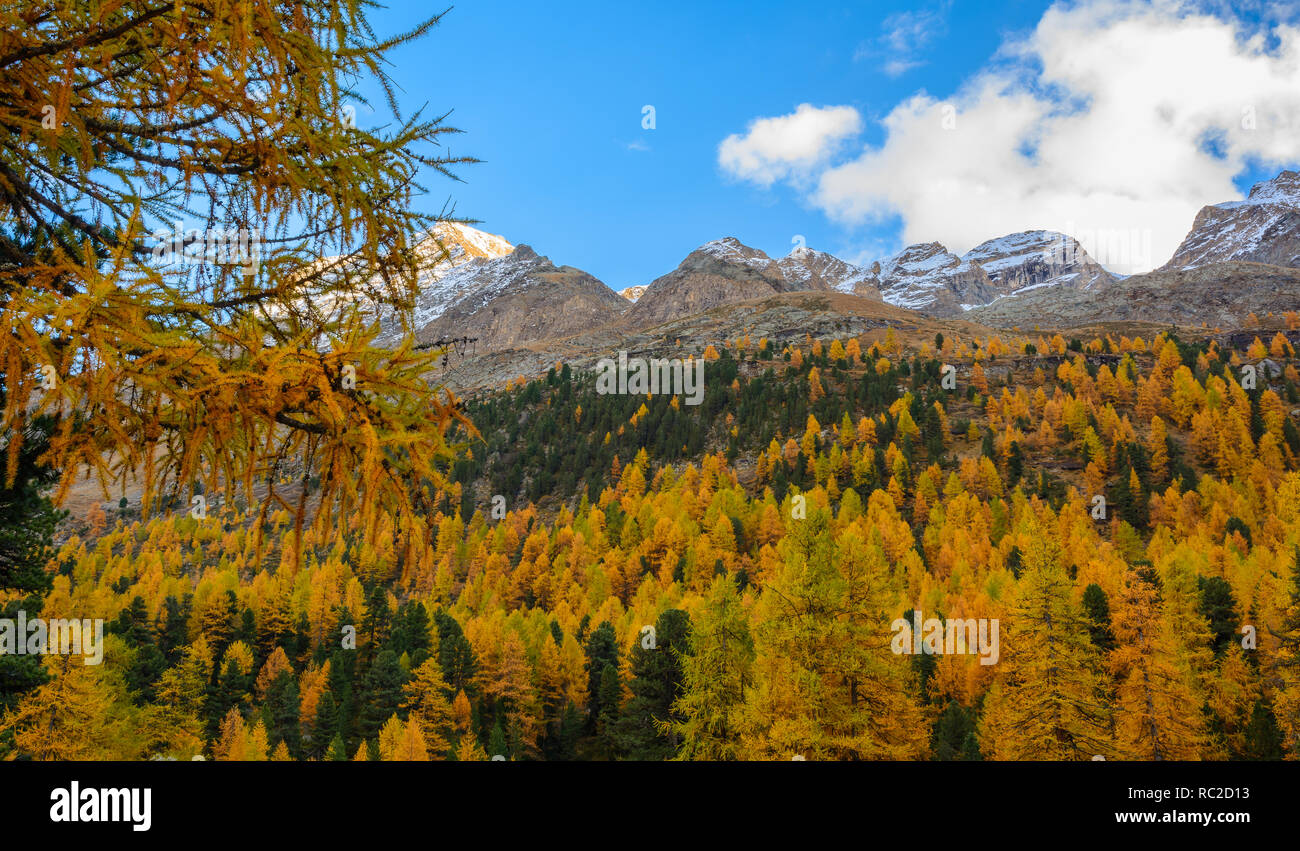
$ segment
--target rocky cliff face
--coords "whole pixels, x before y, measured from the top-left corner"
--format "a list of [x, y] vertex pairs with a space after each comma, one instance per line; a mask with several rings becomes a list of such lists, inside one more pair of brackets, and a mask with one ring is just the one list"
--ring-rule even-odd
[[452, 270], [438, 281], [438, 285], [449, 297], [438, 301], [436, 308], [416, 313], [417, 338], [422, 342], [463, 337], [477, 338], [476, 347], [487, 350], [514, 347], [545, 339], [563, 337], [587, 331], [618, 319], [628, 307], [628, 302], [591, 275], [573, 267], [556, 266], [524, 244], [519, 246], [509, 255], [494, 259], [477, 258]]
[[772, 259], [762, 251], [744, 245], [734, 238], [729, 237], [705, 244], [688, 255], [677, 268], [649, 284], [626, 318], [632, 327], [648, 327], [727, 304], [783, 293], [810, 291], [819, 292], [838, 291], [879, 298], [868, 272], [826, 253], [802, 247], [779, 259]]
[[1262, 263], [1287, 267], [1300, 267], [1300, 172], [1284, 171], [1273, 179], [1254, 186], [1245, 201], [1227, 202], [1205, 207], [1198, 213], [1190, 231], [1171, 259], [1160, 271], [1186, 270], [1213, 263], [1237, 261]]
[[1099, 289], [1114, 283], [1114, 277], [1092, 258], [1073, 237], [1052, 231], [1034, 230], [1010, 235], [987, 241], [963, 255], [963, 260], [976, 264], [988, 275], [997, 296], [1008, 296], [1040, 287], [1059, 286], [1083, 290]]
[[994, 286], [988, 275], [977, 265], [959, 258], [937, 242], [912, 245], [899, 254], [874, 266], [872, 270], [883, 298], [888, 303], [937, 316], [953, 316], [962, 314], [964, 304], [987, 304], [995, 295]]
[[[1295, 309], [1300, 302], [1300, 276], [1294, 270], [1300, 267], [1300, 173], [1288, 171], [1253, 187], [1246, 200], [1210, 205], [1198, 212], [1192, 228], [1170, 261], [1155, 271], [1113, 282], [1095, 272], [1091, 263], [1077, 264], [1075, 282], [1094, 275], [1091, 285], [1045, 289], [1028, 284], [993, 303], [973, 310], [968, 318], [977, 321], [1005, 325], [1080, 323], [1088, 321], [1143, 320], [1229, 327], [1244, 322], [1251, 312], [1261, 315]], [[978, 260], [987, 271], [993, 266]]]
[[996, 327], [1071, 327], [1095, 322], [1128, 321], [1231, 328], [1244, 326], [1251, 312], [1263, 318], [1267, 313], [1300, 310], [1300, 270], [1255, 263], [1232, 262], [1211, 264], [1187, 270], [1164, 270], [1128, 277], [1099, 292], [1074, 289], [1036, 289], [967, 312], [966, 319]]
[[871, 271], [849, 263], [828, 253], [805, 247], [795, 249], [788, 255], [775, 262], [782, 276], [788, 281], [802, 281], [808, 290], [834, 290], [881, 301], [881, 295]]
[[959, 258], [937, 242], [910, 246], [901, 253], [873, 267], [875, 282], [887, 302], [937, 316], [956, 316], [967, 310], [1013, 295], [1044, 287], [1063, 287], [1088, 290], [1107, 287], [1114, 282], [1114, 278], [1092, 259], [1077, 241], [1063, 234], [1039, 230], [1019, 233], [986, 241]]
[[804, 288], [800, 286], [790, 286], [772, 260], [763, 252], [744, 245], [734, 238], [730, 237], [708, 243], [693, 251], [671, 272], [653, 281], [627, 315], [627, 320], [632, 327], [647, 327], [726, 304]]

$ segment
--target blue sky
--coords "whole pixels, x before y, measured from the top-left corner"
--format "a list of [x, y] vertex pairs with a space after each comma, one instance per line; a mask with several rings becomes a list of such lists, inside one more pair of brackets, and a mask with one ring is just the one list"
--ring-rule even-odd
[[[898, 250], [909, 241], [937, 239], [965, 251], [976, 232], [958, 222], [982, 219], [981, 210], [955, 209], [943, 220], [943, 196], [928, 195], [927, 208], [896, 200], [911, 187], [952, 179], [908, 158], [909, 143], [900, 129], [893, 144], [881, 121], [892, 114], [904, 119], [966, 91], [972, 121], [964, 125], [981, 140], [996, 136], [977, 121], [993, 121], [1008, 101], [978, 99], [971, 81], [1008, 63], [998, 48], [1030, 39], [1051, 4], [1044, 2], [851, 3], [699, 2], [692, 3], [524, 2], [468, 0], [458, 3], [430, 35], [389, 55], [404, 109], [454, 110], [450, 122], [465, 131], [451, 149], [485, 161], [462, 169], [463, 184], [429, 176], [423, 207], [435, 211], [451, 198], [459, 215], [482, 220], [479, 227], [591, 273], [615, 289], [648, 282], [672, 269], [691, 249], [711, 239], [731, 235], [774, 256], [788, 253], [797, 234], [809, 245], [860, 262]], [[829, 141], [814, 162], [780, 163], [775, 181], [720, 164], [719, 144], [733, 133], [748, 145], [747, 130], [755, 119], [790, 115], [803, 103], [815, 108], [848, 107], [860, 117], [856, 132]], [[1217, 150], [1190, 187], [1113, 192], [1152, 198], [1152, 208], [1185, 231], [1196, 208], [1296, 160], [1286, 141], [1261, 144], [1257, 130], [1235, 154]], [[1036, 215], [1032, 204], [992, 200], [989, 227], [1051, 227], [1071, 205], [1068, 195]], [[963, 178], [981, 179], [1006, 152], [967, 154], [982, 142], [955, 140], [932, 155]], [[429, 4], [397, 0], [371, 16], [380, 34], [404, 30], [434, 10]], [[1287, 96], [1270, 90], [1259, 94], [1261, 114], [1269, 119], [1293, 115]], [[1132, 228], [1131, 216], [1104, 205], [1090, 209], [1097, 222]], [[1166, 148], [1135, 150], [1103, 173], [1133, 166], [1133, 158], [1169, 159]], [[1058, 32], [1095, 25], [1093, 15], [1062, 20]], [[1229, 93], [1222, 121], [1230, 130], [1237, 109]], [[1047, 163], [1038, 163], [1039, 180], [1060, 183]], [[655, 108], [655, 129], [642, 128], [645, 105]], [[1031, 74], [1024, 91], [1051, 89]], [[1036, 187], [1016, 187], [1024, 198], [1039, 196]], [[1258, 26], [1259, 13], [1249, 13], [1243, 26]], [[904, 109], [918, 93], [932, 100]], [[357, 123], [380, 122], [361, 109]], [[1075, 127], [1056, 134], [1080, 136], [1089, 131]], [[1092, 43], [1115, 50], [1094, 31]], [[855, 164], [862, 150], [880, 154]], [[1025, 77], [1023, 64], [1006, 79]]]

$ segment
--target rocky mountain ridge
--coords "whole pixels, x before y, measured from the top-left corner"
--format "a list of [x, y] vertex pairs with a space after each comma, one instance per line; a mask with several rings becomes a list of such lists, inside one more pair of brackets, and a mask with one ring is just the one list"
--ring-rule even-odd
[[887, 302], [937, 316], [956, 316], [967, 310], [1040, 287], [1063, 287], [1086, 290], [1105, 288], [1115, 279], [1092, 259], [1078, 242], [1068, 235], [1042, 230], [1033, 230], [988, 240], [959, 257], [937, 242], [912, 245], [899, 254], [873, 265], [874, 282]]
[[1159, 271], [1187, 270], [1212, 263], [1231, 262], [1253, 262], [1294, 268], [1300, 266], [1300, 172], [1284, 171], [1273, 179], [1255, 185], [1245, 200], [1221, 203], [1204, 207], [1199, 211], [1187, 236], [1169, 261]]
[[[527, 246], [515, 247], [502, 238], [460, 225], [438, 231], [442, 253], [421, 276], [421, 290], [412, 316], [419, 340], [469, 336], [479, 338], [479, 350], [492, 355], [527, 350], [546, 358], [558, 351], [595, 351], [604, 342], [627, 340], [629, 334], [667, 340], [675, 327], [694, 328], [708, 316], [721, 317], [739, 333], [753, 304], [777, 304], [762, 314], [776, 326], [782, 314], [797, 322], [804, 312], [770, 299], [798, 295], [828, 297], [826, 311], [847, 310], [847, 326], [886, 307], [919, 317], [971, 320], [985, 327], [1072, 327], [1094, 322], [1164, 322], [1183, 325], [1232, 326], [1256, 315], [1300, 308], [1300, 174], [1287, 171], [1253, 188], [1248, 199], [1205, 207], [1172, 260], [1156, 272], [1124, 278], [1109, 273], [1070, 235], [1035, 229], [991, 239], [958, 256], [938, 242], [916, 244], [867, 268], [804, 246], [776, 259], [729, 236], [703, 244], [688, 254], [674, 269], [651, 282], [616, 292], [582, 270], [556, 265]], [[400, 340], [400, 323], [387, 321], [380, 343]], [[797, 327], [780, 327], [781, 333], [796, 334]]]
[[475, 338], [477, 346], [488, 350], [574, 334], [617, 320], [628, 307], [628, 302], [585, 271], [567, 266], [558, 266], [526, 245], [518, 245], [510, 254], [490, 259], [479, 257], [450, 270], [437, 280], [438, 297], [421, 300], [413, 314], [417, 339], [422, 342], [464, 337]]
[[634, 327], [648, 327], [722, 305], [781, 293], [805, 291], [852, 291], [863, 276], [860, 269], [825, 253], [801, 248], [782, 258], [774, 259], [762, 251], [745, 245], [732, 236], [704, 244], [694, 250], [673, 270], [650, 283], [627, 315], [627, 322]]

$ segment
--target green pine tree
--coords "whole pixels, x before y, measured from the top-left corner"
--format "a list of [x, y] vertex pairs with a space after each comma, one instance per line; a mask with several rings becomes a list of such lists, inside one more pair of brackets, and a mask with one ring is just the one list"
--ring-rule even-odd
[[754, 644], [747, 616], [734, 583], [725, 577], [716, 577], [713, 582], [698, 620], [693, 626], [687, 654], [682, 657], [683, 677], [682, 695], [674, 704], [674, 714], [682, 719], [673, 724], [680, 746], [675, 759], [724, 760], [736, 758], [738, 717], [743, 705], [746, 688], [752, 684], [752, 668], [755, 655]]
[[604, 707], [602, 703], [601, 680], [605, 667], [613, 666], [617, 672], [618, 662], [618, 651], [614, 627], [607, 621], [603, 621], [590, 635], [585, 650], [587, 659], [586, 668], [588, 675], [588, 729], [594, 732]]
[[310, 740], [304, 736], [304, 747], [308, 755], [314, 758], [321, 758], [332, 745], [332, 740], [337, 738], [337, 707], [332, 694], [329, 690], [325, 690], [319, 699], [311, 728]]
[[499, 716], [492, 730], [489, 740], [489, 757], [500, 756], [510, 757], [511, 751], [507, 742], [506, 736], [501, 723]]
[[963, 706], [955, 700], [950, 701], [935, 721], [931, 741], [932, 759], [939, 761], [951, 761], [966, 760], [970, 758], [970, 749], [973, 744], [977, 755], [978, 747], [975, 734], [977, 732], [975, 710]]
[[406, 672], [402, 669], [397, 656], [391, 649], [379, 651], [374, 663], [366, 675], [360, 692], [361, 708], [358, 724], [358, 732], [366, 740], [374, 739], [387, 721], [395, 713], [405, 716], [400, 710], [404, 696], [402, 688], [408, 678]]
[[1283, 759], [1283, 736], [1271, 707], [1265, 700], [1260, 699], [1255, 702], [1250, 719], [1245, 731], [1245, 745], [1241, 758], [1252, 761], [1274, 761]]
[[[21, 610], [30, 618], [39, 617], [45, 595], [52, 589], [52, 575], [45, 570], [51, 554], [55, 528], [62, 515], [41, 492], [57, 478], [55, 472], [37, 462], [44, 452], [55, 421], [48, 417], [40, 417], [30, 423], [17, 458], [16, 474], [10, 481], [0, 470], [0, 597], [10, 598], [0, 608], [0, 617], [14, 619]], [[0, 657], [0, 715], [13, 708], [22, 694], [48, 681], [39, 656], [8, 654]], [[11, 435], [0, 432], [0, 458], [8, 458]], [[4, 405], [5, 381], [0, 374], [0, 409]], [[0, 740], [0, 759], [9, 750], [7, 743]]]
[[444, 678], [452, 692], [465, 691], [468, 697], [473, 698], [477, 692], [474, 679], [478, 667], [477, 656], [457, 621], [448, 614], [440, 610], [433, 617], [439, 635], [438, 650], [439, 663], [443, 671]]
[[330, 742], [328, 752], [328, 760], [333, 761], [345, 762], [350, 760], [350, 756], [347, 752], [346, 746], [341, 735], [336, 734]]
[[681, 657], [689, 646], [690, 634], [690, 620], [687, 613], [679, 609], [669, 609], [660, 615], [655, 624], [653, 647], [649, 646], [649, 634], [644, 632], [633, 645], [630, 657], [631, 678], [628, 684], [632, 696], [623, 708], [614, 733], [618, 753], [625, 758], [649, 761], [662, 761], [674, 755], [679, 745], [679, 737], [670, 725], [681, 721], [682, 717], [672, 709], [673, 703], [680, 698], [683, 674]]
[[620, 706], [621, 684], [617, 668], [611, 664], [606, 664], [601, 672], [598, 689], [598, 697], [599, 713], [596, 720], [596, 735], [600, 748], [606, 759], [613, 759], [617, 752], [617, 742], [616, 729], [620, 715]]
[[1085, 590], [1082, 600], [1084, 612], [1089, 622], [1088, 628], [1092, 644], [1103, 652], [1108, 652], [1114, 648], [1115, 640], [1111, 627], [1111, 617], [1107, 595], [1099, 585], [1092, 583]]
[[301, 758], [301, 737], [299, 713], [299, 691], [296, 679], [290, 671], [281, 671], [268, 688], [263, 704], [263, 721], [267, 731], [268, 743], [273, 750], [280, 740], [284, 742], [291, 756], [295, 759]]

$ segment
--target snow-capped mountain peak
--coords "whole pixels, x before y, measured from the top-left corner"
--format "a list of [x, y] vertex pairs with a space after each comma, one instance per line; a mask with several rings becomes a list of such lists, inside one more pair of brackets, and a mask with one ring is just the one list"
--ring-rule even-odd
[[896, 305], [939, 315], [959, 315], [965, 310], [1032, 289], [1053, 286], [1089, 289], [1112, 284], [1114, 279], [1070, 236], [1045, 230], [1030, 230], [988, 240], [959, 257], [937, 242], [915, 244], [878, 264], [878, 285], [885, 301]]
[[[563, 336], [594, 328], [618, 318], [627, 303], [600, 281], [576, 268], [555, 265], [523, 243], [507, 254], [496, 257], [475, 256], [423, 281], [411, 318], [415, 332], [421, 340], [468, 336], [489, 350], [524, 344], [539, 339]], [[391, 343], [400, 338], [401, 327], [395, 316], [386, 318], [379, 343]]]
[[454, 304], [471, 300], [481, 305], [500, 294], [539, 264], [545, 262], [528, 245], [520, 245], [508, 254], [496, 257], [474, 257], [450, 267], [438, 275], [423, 279], [413, 314], [414, 327], [422, 328], [439, 318]]
[[779, 259], [773, 259], [762, 251], [745, 245], [732, 236], [706, 243], [693, 251], [672, 271], [650, 282], [627, 315], [634, 327], [645, 327], [726, 304], [771, 296], [775, 294], [805, 291], [855, 290], [855, 281], [869, 279], [868, 273], [831, 255], [809, 249], [797, 250]]
[[1222, 210], [1231, 210], [1249, 206], [1276, 204], [1291, 207], [1300, 207], [1300, 173], [1292, 171], [1282, 171], [1276, 178], [1253, 185], [1246, 200], [1219, 203], [1212, 206]]
[[828, 253], [805, 246], [799, 246], [783, 257], [774, 259], [761, 250], [745, 245], [732, 236], [707, 243], [692, 253], [686, 262], [690, 262], [692, 258], [703, 258], [756, 271], [769, 280], [777, 291], [832, 290], [878, 298], [878, 294], [871, 282], [871, 273]]
[[772, 263], [771, 259], [762, 251], [745, 245], [733, 237], [727, 237], [711, 241], [697, 248], [692, 254], [706, 257], [723, 262], [752, 267], [758, 269], [765, 269]]
[[829, 289], [879, 300], [880, 296], [871, 270], [849, 263], [829, 253], [805, 246], [798, 246], [775, 264], [787, 281], [801, 283], [805, 289]]
[[988, 274], [1000, 297], [1042, 287], [1063, 285], [1084, 290], [1112, 284], [1115, 279], [1088, 255], [1080, 243], [1072, 237], [1058, 232], [1042, 230], [1030, 230], [987, 241], [963, 255], [963, 260], [976, 263]]
[[989, 278], [977, 265], [956, 256], [938, 242], [911, 245], [895, 256], [882, 261], [875, 266], [879, 289], [886, 302], [902, 307], [953, 314], [960, 312], [962, 304], [988, 301]]
[[515, 247], [501, 236], [485, 232], [459, 222], [439, 222], [431, 228], [416, 245], [416, 250], [425, 261], [433, 260], [432, 264], [423, 270], [422, 281], [424, 276], [445, 274], [446, 270], [474, 259], [493, 259], [509, 255]]
[[1188, 270], [1212, 263], [1240, 261], [1300, 268], [1300, 173], [1285, 170], [1272, 179], [1255, 185], [1246, 199], [1209, 205], [1199, 211], [1189, 232], [1170, 260], [1160, 271]]

